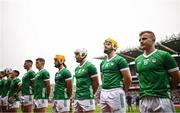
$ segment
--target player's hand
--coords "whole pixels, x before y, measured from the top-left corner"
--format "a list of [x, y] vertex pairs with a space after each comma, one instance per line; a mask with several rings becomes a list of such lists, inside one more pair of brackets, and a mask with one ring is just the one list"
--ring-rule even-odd
[[74, 112], [73, 111], [73, 97], [70, 97], [70, 113]]
[[51, 103], [52, 101], [49, 97], [48, 99], [48, 103]]
[[14, 96], [14, 97], [18, 97], [19, 95], [19, 93], [15, 93]]

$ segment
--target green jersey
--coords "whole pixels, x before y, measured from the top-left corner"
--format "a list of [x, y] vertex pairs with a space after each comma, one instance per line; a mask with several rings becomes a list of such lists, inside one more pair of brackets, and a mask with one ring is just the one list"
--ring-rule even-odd
[[101, 62], [100, 67], [101, 74], [102, 78], [102, 88], [104, 89], [108, 89], [119, 88], [123, 87], [123, 77], [120, 71], [128, 70], [129, 69], [127, 61], [122, 57], [118, 55], [116, 55], [110, 59], [106, 59]]
[[55, 75], [55, 83], [54, 98], [56, 100], [62, 100], [67, 99], [71, 96], [70, 95], [67, 91], [66, 80], [67, 80], [71, 79], [71, 75], [70, 71], [65, 68], [62, 68], [62, 69], [58, 71]]
[[13, 80], [9, 77], [5, 77], [7, 78], [3, 78], [2, 82], [3, 86], [2, 91], [2, 95], [1, 96], [3, 97], [8, 96], [9, 88], [10, 90], [11, 80]]
[[0, 79], [0, 97], [2, 95], [3, 87], [3, 79]]
[[[12, 78], [9, 90], [8, 97], [14, 96], [14, 94], [16, 94], [21, 83], [21, 80], [19, 78], [15, 78], [14, 81]], [[19, 97], [16, 97], [16, 101], [19, 101]]]
[[170, 77], [169, 72], [172, 72], [178, 70], [178, 68], [174, 58], [167, 52], [159, 50], [155, 50], [154, 52], [147, 56], [143, 55], [138, 56], [135, 61], [136, 69], [136, 70], [138, 74], [140, 89], [140, 95], [141, 97], [146, 96], [154, 96], [162, 98], [170, 98]]
[[97, 74], [97, 70], [95, 66], [91, 63], [87, 61], [83, 63], [83, 65], [76, 67], [75, 72], [76, 84], [76, 88], [75, 99], [83, 100], [84, 99], [93, 99], [94, 97], [94, 93], [96, 92], [93, 92], [92, 81], [92, 77], [96, 76]]
[[34, 99], [48, 99], [48, 94], [47, 89], [45, 85], [45, 81], [49, 80], [50, 76], [49, 72], [47, 70], [43, 69], [41, 70], [35, 75], [34, 82]]
[[25, 73], [22, 79], [22, 90], [21, 88], [22, 92], [22, 95], [32, 95], [33, 93], [32, 84], [31, 80], [35, 77], [35, 72], [32, 70], [28, 70], [27, 73]]

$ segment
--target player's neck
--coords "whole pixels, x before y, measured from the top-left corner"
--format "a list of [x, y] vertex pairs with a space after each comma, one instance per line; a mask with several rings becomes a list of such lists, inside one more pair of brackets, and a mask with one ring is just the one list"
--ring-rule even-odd
[[38, 69], [39, 71], [43, 69], [45, 67], [41, 66], [43, 67], [39, 67]]
[[112, 53], [107, 54], [108, 58], [109, 59], [110, 59], [116, 55], [116, 52], [114, 51], [110, 52]]
[[147, 55], [148, 55], [155, 51], [156, 50], [154, 46], [152, 46], [152, 47], [145, 50], [144, 49], [144, 54]]
[[82, 66], [86, 60], [84, 59], [80, 62], [80, 66]]
[[14, 80], [18, 77], [12, 77], [12, 80]]
[[31, 70], [31, 68], [28, 68], [27, 71]]
[[59, 67], [59, 71], [60, 70], [65, 67], [62, 65]]

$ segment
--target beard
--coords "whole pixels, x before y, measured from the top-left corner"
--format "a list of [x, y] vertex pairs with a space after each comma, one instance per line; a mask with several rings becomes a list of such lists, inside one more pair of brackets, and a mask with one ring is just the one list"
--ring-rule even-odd
[[80, 63], [80, 60], [76, 59], [76, 62], [79, 63]]
[[62, 65], [59, 63], [58, 63], [54, 65], [56, 66], [54, 67], [58, 68]]
[[104, 53], [107, 54], [111, 53], [114, 49], [112, 48], [104, 48]]

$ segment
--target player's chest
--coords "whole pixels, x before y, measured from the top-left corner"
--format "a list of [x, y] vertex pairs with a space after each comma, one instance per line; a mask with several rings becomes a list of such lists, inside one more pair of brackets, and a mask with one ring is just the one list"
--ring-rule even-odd
[[29, 79], [28, 74], [25, 74], [22, 78], [23, 83], [24, 82], [28, 80]]
[[107, 62], [103, 63], [101, 68], [103, 69], [101, 70], [113, 70], [118, 68], [115, 62]]
[[40, 80], [42, 78], [43, 74], [41, 73], [37, 73], [35, 76], [35, 80]]
[[162, 67], [162, 62], [158, 61], [160, 60], [156, 58], [145, 58], [143, 59], [139, 61], [138, 60], [136, 65], [137, 69], [138, 72], [149, 70], [156, 70]]
[[88, 75], [88, 70], [85, 68], [80, 68], [76, 70], [75, 73], [75, 77], [78, 78], [83, 77]]
[[55, 76], [55, 81], [58, 81], [63, 79], [63, 74], [61, 73], [56, 73]]

